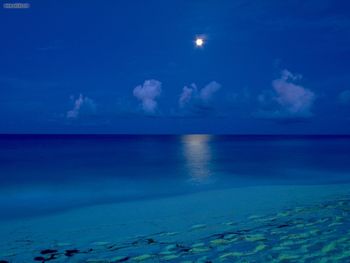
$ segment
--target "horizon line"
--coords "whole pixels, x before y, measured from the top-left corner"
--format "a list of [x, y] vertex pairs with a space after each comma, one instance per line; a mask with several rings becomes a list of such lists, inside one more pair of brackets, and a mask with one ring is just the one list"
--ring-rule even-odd
[[34, 136], [47, 135], [51, 136], [51, 135], [55, 136], [59, 135], [66, 136], [120, 136], [176, 136], [197, 135], [201, 135], [222, 136], [350, 136], [350, 134], [342, 133], [335, 134], [317, 133], [319, 134], [314, 133], [310, 134], [302, 133], [279, 133], [281, 134], [273, 133], [244, 133], [246, 134], [240, 133], [0, 133], [0, 136], [11, 136], [22, 135], [27, 136], [25, 135]]

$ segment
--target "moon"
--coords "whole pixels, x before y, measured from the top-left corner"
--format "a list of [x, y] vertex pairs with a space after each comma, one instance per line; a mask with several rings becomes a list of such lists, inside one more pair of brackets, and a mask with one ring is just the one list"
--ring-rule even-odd
[[202, 47], [204, 44], [204, 39], [202, 38], [196, 38], [195, 43], [197, 47]]

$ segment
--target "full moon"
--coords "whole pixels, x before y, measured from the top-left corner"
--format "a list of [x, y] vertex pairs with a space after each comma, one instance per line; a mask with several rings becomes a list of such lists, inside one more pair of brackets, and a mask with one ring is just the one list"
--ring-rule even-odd
[[195, 41], [196, 46], [199, 47], [203, 46], [204, 42], [203, 38], [197, 38]]

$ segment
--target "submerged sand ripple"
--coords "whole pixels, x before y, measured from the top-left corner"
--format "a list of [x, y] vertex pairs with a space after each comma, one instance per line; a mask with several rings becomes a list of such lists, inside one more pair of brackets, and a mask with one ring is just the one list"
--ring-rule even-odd
[[99, 240], [89, 244], [56, 243], [48, 244], [47, 248], [39, 250], [32, 245], [36, 240], [28, 241], [25, 245], [1, 252], [0, 263], [13, 262], [88, 262], [92, 263], [109, 262], [220, 262], [350, 262], [350, 197], [328, 201], [316, 205], [291, 207], [273, 214], [261, 215], [251, 215], [241, 222], [222, 222], [216, 225], [198, 224], [189, 227], [186, 235], [193, 235], [192, 241], [181, 237], [186, 233], [172, 232], [163, 232], [135, 238], [116, 243], [105, 240]]

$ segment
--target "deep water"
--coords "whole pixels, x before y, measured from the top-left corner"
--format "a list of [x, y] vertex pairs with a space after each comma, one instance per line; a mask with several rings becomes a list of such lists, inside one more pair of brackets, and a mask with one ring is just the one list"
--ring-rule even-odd
[[0, 135], [0, 218], [5, 220], [38, 215], [94, 204], [156, 198], [173, 195], [179, 195], [208, 190], [235, 187], [267, 185], [322, 184], [350, 183], [350, 136], [224, 136], [202, 135], [165, 136], [137, 135]]

